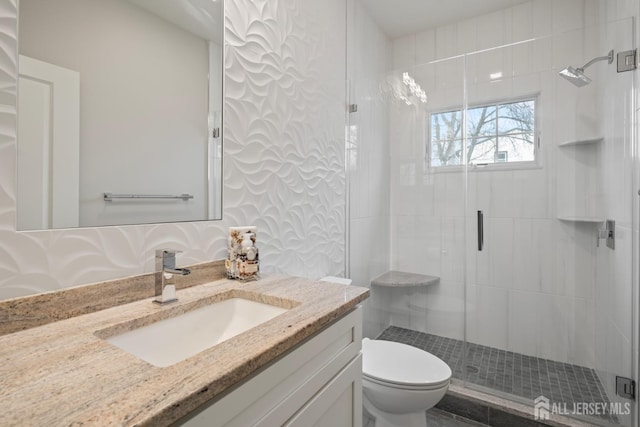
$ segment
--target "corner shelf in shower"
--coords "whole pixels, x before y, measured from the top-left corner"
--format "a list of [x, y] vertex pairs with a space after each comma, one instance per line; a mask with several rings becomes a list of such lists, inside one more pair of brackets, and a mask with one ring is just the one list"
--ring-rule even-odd
[[567, 222], [586, 223], [595, 223], [593, 224], [605, 222], [603, 218], [595, 217], [591, 217], [569, 216], [558, 216], [557, 219], [561, 221]]
[[588, 146], [598, 144], [604, 141], [604, 137], [595, 137], [593, 138], [588, 138], [576, 140], [572, 140], [564, 142], [558, 144], [558, 147], [581, 146]]
[[385, 273], [371, 281], [372, 285], [388, 287], [405, 287], [426, 286], [439, 283], [440, 279], [439, 277], [420, 274], [397, 271], [392, 270]]

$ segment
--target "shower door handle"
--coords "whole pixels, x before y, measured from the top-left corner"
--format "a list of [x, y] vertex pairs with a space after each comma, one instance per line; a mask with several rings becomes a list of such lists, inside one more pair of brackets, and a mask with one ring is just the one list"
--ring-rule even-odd
[[483, 250], [484, 240], [484, 233], [483, 216], [483, 212], [479, 210], [477, 212], [477, 225], [478, 247], [478, 251], [482, 251]]

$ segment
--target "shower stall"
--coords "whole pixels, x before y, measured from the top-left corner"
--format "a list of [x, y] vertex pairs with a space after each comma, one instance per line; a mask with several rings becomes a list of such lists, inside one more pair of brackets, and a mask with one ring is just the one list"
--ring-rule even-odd
[[635, 71], [621, 71], [634, 65], [635, 31], [633, 17], [613, 15], [603, 0], [560, 2], [533, 0], [403, 35], [391, 34], [368, 0], [355, 0], [348, 2], [348, 94], [350, 106], [346, 134], [346, 163], [349, 189], [348, 272], [355, 284], [369, 286], [372, 280], [390, 270], [434, 276], [440, 279], [425, 286], [395, 288], [371, 285], [372, 294], [365, 308], [365, 336], [403, 342], [425, 349], [450, 364], [454, 378], [466, 387], [528, 405], [533, 409], [581, 419], [600, 425], [637, 425], [636, 407], [629, 382], [637, 379], [638, 219], [638, 169], [635, 133]]

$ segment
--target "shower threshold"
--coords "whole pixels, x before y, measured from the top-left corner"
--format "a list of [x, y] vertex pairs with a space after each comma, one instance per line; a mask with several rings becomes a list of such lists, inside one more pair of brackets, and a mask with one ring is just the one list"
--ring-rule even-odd
[[[464, 370], [466, 370], [466, 382], [478, 386], [478, 390], [491, 391], [514, 396], [519, 403], [529, 402], [529, 408], [533, 409], [535, 399], [541, 396], [571, 408], [574, 403], [604, 403], [608, 406], [610, 402], [598, 377], [593, 369], [534, 357], [472, 343], [466, 343], [466, 368], [463, 355], [463, 341], [434, 335], [394, 326], [389, 326], [377, 339], [399, 342], [425, 350], [446, 362], [452, 370], [454, 380], [465, 380]], [[604, 414], [597, 417], [607, 424], [612, 423], [617, 424], [617, 417], [612, 414]]]

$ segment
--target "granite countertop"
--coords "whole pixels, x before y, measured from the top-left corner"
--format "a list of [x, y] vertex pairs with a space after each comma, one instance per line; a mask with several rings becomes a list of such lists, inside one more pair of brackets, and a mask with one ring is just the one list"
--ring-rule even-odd
[[380, 276], [372, 280], [371, 285], [391, 287], [403, 287], [426, 286], [439, 283], [440, 278], [435, 276], [404, 272], [392, 270], [383, 274]]
[[[152, 303], [150, 298], [0, 336], [0, 425], [167, 425], [179, 419], [207, 401], [214, 398], [349, 311], [368, 296], [368, 289], [276, 275], [245, 284], [224, 279], [180, 290], [178, 303], [161, 306]], [[204, 298], [212, 301], [229, 292], [291, 309], [267, 322], [183, 361], [165, 368], [155, 367], [108, 343], [96, 335], [116, 332], [138, 323], [141, 318], [156, 320], [191, 308]]]

